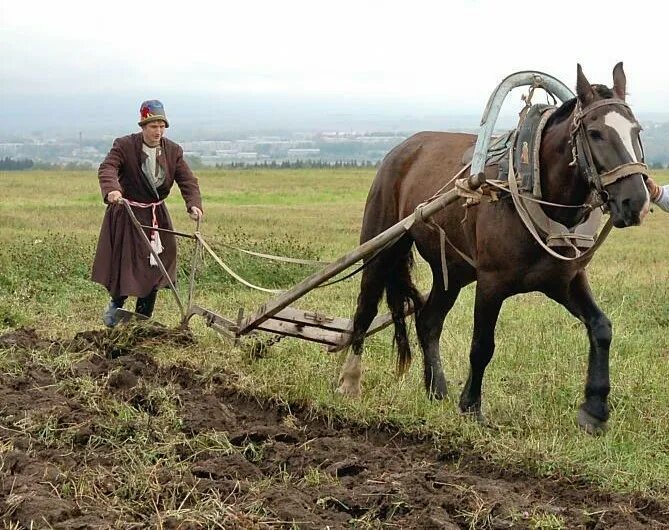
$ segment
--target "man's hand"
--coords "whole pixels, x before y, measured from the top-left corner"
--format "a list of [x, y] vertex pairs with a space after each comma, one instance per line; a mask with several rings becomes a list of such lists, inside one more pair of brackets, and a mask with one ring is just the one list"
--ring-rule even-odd
[[655, 202], [661, 195], [662, 191], [661, 187], [657, 185], [653, 179], [649, 175], [646, 179], [646, 185], [649, 191], [650, 196], [651, 200]]
[[189, 216], [195, 221], [199, 220], [203, 217], [203, 212], [197, 207], [196, 206], [192, 206], [189, 212]]
[[107, 195], [107, 202], [110, 203], [117, 203], [121, 201], [123, 197], [121, 192], [117, 190], [116, 190], [109, 192]]

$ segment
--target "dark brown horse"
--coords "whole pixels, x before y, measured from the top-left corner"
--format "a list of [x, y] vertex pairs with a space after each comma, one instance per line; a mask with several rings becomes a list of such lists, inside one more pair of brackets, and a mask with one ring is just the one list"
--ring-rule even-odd
[[[470, 353], [470, 372], [459, 402], [460, 410], [481, 419], [481, 391], [484, 372], [495, 349], [494, 332], [503, 301], [514, 294], [539, 291], [556, 301], [586, 325], [590, 344], [589, 361], [584, 400], [578, 415], [579, 424], [590, 433], [604, 429], [609, 416], [609, 349], [612, 338], [611, 322], [594, 301], [585, 270], [590, 257], [568, 262], [550, 256], [532, 237], [520, 218], [509, 195], [495, 201], [481, 201], [478, 205], [466, 207], [464, 199], [445, 207], [432, 218], [446, 232], [449, 242], [445, 247], [448, 286], [444, 289], [438, 231], [424, 222], [418, 222], [394, 245], [369, 262], [363, 272], [349, 354], [340, 375], [338, 392], [354, 396], [360, 394], [361, 358], [365, 333], [377, 312], [379, 302], [384, 292], [394, 320], [399, 371], [404, 372], [410, 364], [411, 354], [405, 323], [405, 303], [412, 302], [416, 310], [415, 323], [424, 362], [424, 383], [429, 396], [440, 400], [446, 395], [447, 387], [439, 351], [439, 340], [445, 318], [463, 286], [476, 281], [473, 334]], [[640, 224], [649, 207], [638, 124], [625, 100], [626, 79], [621, 62], [613, 69], [613, 89], [589, 83], [579, 65], [577, 69], [577, 97], [562, 104], [547, 121], [539, 148], [542, 199], [572, 208], [542, 206], [546, 214], [570, 228], [585, 216], [585, 209], [576, 207], [596, 196], [609, 212], [614, 226], [620, 228]], [[462, 154], [475, 143], [475, 135], [424, 131], [407, 139], [385, 157], [372, 185], [366, 202], [360, 240], [364, 243], [408, 215], [443, 186], [449, 178], [463, 168]], [[410, 276], [413, 244], [429, 264], [433, 275], [432, 289], [425, 300], [417, 291]], [[619, 177], [610, 183], [601, 177], [618, 172]], [[573, 144], [588, 152], [588, 158], [572, 150]], [[485, 175], [495, 179], [496, 170], [488, 168]], [[466, 253], [475, 265], [462, 257]], [[621, 172], [626, 166], [637, 169]], [[580, 142], [575, 142], [580, 128]]]

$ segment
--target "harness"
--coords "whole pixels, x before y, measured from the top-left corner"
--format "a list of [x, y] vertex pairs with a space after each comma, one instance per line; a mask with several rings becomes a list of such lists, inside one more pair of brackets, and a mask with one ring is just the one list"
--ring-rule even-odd
[[[638, 173], [648, 177], [648, 167], [642, 162], [633, 162], [621, 164], [601, 174], [597, 169], [586, 134], [584, 117], [594, 110], [610, 105], [629, 107], [622, 99], [614, 98], [598, 100], [583, 110], [578, 100], [570, 129], [570, 141], [573, 159], [570, 166], [576, 165], [585, 176], [593, 192], [585, 204], [577, 205], [566, 205], [551, 203], [542, 200], [539, 152], [544, 128], [550, 117], [556, 110], [556, 106], [544, 104], [532, 105], [528, 96], [526, 106], [521, 113], [518, 127], [495, 139], [488, 150], [485, 166], [498, 166], [498, 180], [487, 180], [488, 185], [510, 194], [520, 218], [530, 233], [546, 252], [557, 259], [565, 261], [581, 260], [591, 255], [602, 244], [612, 227], [610, 218], [598, 234], [598, 230], [609, 198], [606, 187], [626, 177]], [[570, 228], [549, 217], [540, 205], [567, 208], [585, 208], [585, 214], [580, 222]], [[464, 253], [456, 248], [440, 231], [443, 261], [444, 243], [448, 243], [461, 257]], [[476, 199], [468, 198], [467, 206], [479, 203], [484, 193], [479, 189]], [[556, 248], [571, 249], [573, 256], [569, 257], [555, 251]], [[471, 159], [472, 149], [463, 156], [463, 163]], [[467, 256], [466, 261], [473, 265], [475, 261]], [[491, 192], [491, 200], [495, 200], [495, 194]]]

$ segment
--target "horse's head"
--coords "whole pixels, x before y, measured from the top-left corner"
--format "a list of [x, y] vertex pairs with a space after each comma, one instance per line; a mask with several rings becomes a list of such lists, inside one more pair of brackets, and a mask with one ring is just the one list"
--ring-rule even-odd
[[641, 128], [625, 100], [626, 79], [622, 64], [618, 62], [613, 71], [613, 89], [600, 85], [591, 85], [583, 73], [579, 63], [577, 70], [577, 103], [574, 117], [571, 142], [575, 149], [575, 157], [581, 173], [587, 177], [590, 185], [597, 190], [609, 209], [613, 226], [620, 228], [640, 224], [649, 207], [649, 196], [644, 180], [647, 175], [647, 168], [644, 162], [644, 155], [639, 135]]

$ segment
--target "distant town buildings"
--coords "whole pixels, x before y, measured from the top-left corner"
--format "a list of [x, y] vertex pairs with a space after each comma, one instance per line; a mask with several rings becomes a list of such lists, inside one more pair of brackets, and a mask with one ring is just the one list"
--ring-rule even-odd
[[[303, 132], [288, 132], [284, 134], [250, 135], [237, 138], [215, 139], [175, 139], [183, 147], [185, 156], [193, 167], [240, 165], [265, 165], [273, 167], [286, 163], [322, 163], [326, 165], [351, 164], [369, 165], [377, 163], [393, 148], [409, 136], [411, 132], [324, 131], [315, 133]], [[0, 159], [32, 160], [36, 167], [60, 166], [97, 168], [109, 150], [114, 138], [110, 135], [94, 138], [80, 133], [74, 138], [46, 138], [37, 134], [23, 138], [0, 138]], [[643, 141], [647, 163], [653, 168], [669, 166], [669, 123], [644, 123]]]
[[[329, 131], [320, 133], [295, 132], [284, 135], [250, 136], [236, 139], [220, 140], [198, 140], [178, 141], [184, 150], [184, 154], [194, 165], [217, 166], [244, 163], [278, 163], [298, 160], [331, 162], [377, 162], [393, 147], [405, 139], [410, 133], [389, 134]], [[69, 138], [26, 138], [21, 141], [0, 142], [0, 158], [9, 157], [16, 159], [25, 158], [32, 159], [37, 163], [60, 164], [99, 165], [111, 146], [113, 137], [87, 138], [80, 134], [76, 140]]]

